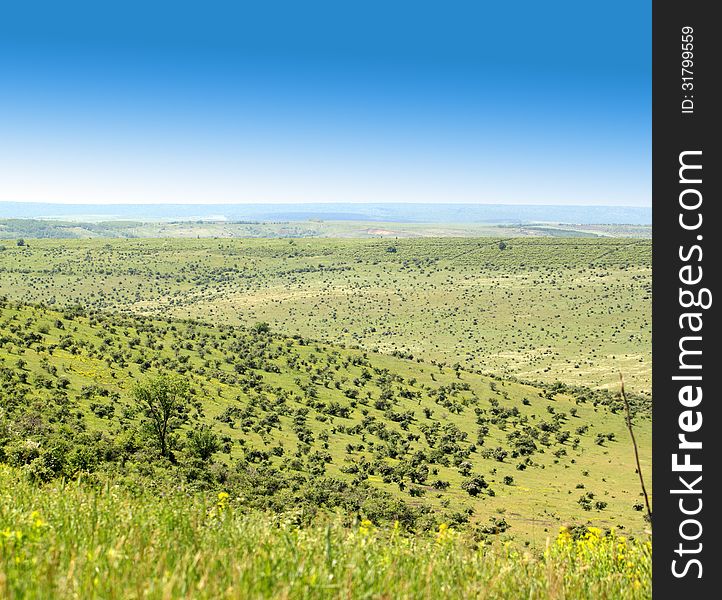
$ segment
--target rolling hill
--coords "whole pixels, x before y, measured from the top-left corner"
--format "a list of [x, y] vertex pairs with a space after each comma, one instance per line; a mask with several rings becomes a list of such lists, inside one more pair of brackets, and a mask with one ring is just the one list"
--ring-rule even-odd
[[[560, 524], [585, 523], [640, 532], [645, 528], [632, 452], [619, 399], [610, 393], [556, 384], [542, 387], [488, 376], [462, 367], [350, 348], [279, 333], [265, 322], [246, 327], [70, 308], [59, 311], [5, 300], [0, 311], [0, 373], [3, 401], [0, 416], [0, 459], [38, 482], [82, 476], [100, 482], [108, 478], [158, 490], [170, 484], [189, 490], [226, 490], [242, 505], [263, 509], [299, 510], [304, 520], [321, 510], [337, 511], [378, 522], [400, 520], [410, 529], [431, 529], [443, 522], [474, 528], [481, 535], [541, 544]], [[172, 419], [168, 456], [162, 456], [132, 390], [162, 375], [181, 378], [190, 385], [188, 402]], [[650, 469], [651, 426], [648, 400], [635, 398], [635, 423], [646, 477]]]

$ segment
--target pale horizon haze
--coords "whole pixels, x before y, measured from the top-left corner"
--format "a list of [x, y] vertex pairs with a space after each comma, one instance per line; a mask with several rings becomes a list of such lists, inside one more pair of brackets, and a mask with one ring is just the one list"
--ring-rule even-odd
[[574, 2], [520, 2], [504, 6], [472, 2], [402, 2], [391, 4], [371, 1], [357, 6], [326, 2], [274, 2], [264, 8], [251, 3], [125, 3], [112, 11], [90, 2], [6, 7], [0, 29], [0, 201], [103, 205], [108, 204], [419, 203], [631, 206], [651, 207], [651, 3], [611, 3], [586, 7]]

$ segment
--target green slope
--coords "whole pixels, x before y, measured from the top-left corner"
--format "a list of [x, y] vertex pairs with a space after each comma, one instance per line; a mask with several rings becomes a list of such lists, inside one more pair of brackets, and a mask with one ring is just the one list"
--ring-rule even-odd
[[0, 292], [15, 300], [64, 306], [77, 302], [89, 308], [121, 310], [165, 317], [194, 318], [219, 324], [251, 324], [258, 321], [270, 321], [278, 332], [441, 361], [506, 377], [510, 375], [531, 380], [617, 389], [617, 371], [623, 371], [631, 391], [651, 392], [651, 244], [650, 240], [529, 238], [506, 240], [506, 248], [500, 251], [498, 238], [435, 239], [411, 240], [225, 240], [199, 239], [91, 240], [32, 240], [23, 248], [10, 241], [0, 255]]
[[[563, 523], [588, 523], [640, 532], [646, 527], [639, 509], [639, 486], [620, 402], [607, 393], [555, 387], [542, 388], [424, 362], [288, 337], [272, 331], [97, 312], [57, 311], [5, 301], [0, 313], [0, 459], [40, 480], [89, 472], [91, 478], [106, 474], [162, 489], [161, 481], [202, 489], [231, 489], [251, 505], [265, 508], [310, 510], [319, 505], [380, 520], [403, 514], [416, 527], [431, 527], [443, 522], [469, 523], [483, 535], [497, 532], [539, 545]], [[130, 393], [133, 385], [160, 373], [175, 373], [191, 382], [192, 404], [175, 433], [174, 463], [160, 457], [143, 427]], [[208, 425], [222, 445], [210, 460], [202, 461], [190, 453], [186, 434]], [[643, 401], [635, 417], [645, 476], [650, 477], [651, 424]], [[473, 497], [467, 492], [468, 482], [479, 475], [489, 486]]]

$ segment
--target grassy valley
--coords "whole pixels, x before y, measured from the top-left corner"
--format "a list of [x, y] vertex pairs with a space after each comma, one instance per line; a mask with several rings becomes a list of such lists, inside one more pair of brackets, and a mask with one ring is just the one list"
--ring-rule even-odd
[[[651, 477], [650, 314], [650, 243], [643, 240], [574, 238], [379, 240], [223, 239], [7, 240], [0, 251], [0, 464], [0, 482], [18, 500], [0, 510], [0, 594], [12, 597], [381, 597], [647, 597], [650, 584], [649, 532], [618, 385], [618, 370], [625, 371], [645, 479]], [[158, 398], [170, 398], [164, 434], [158, 432]]]
[[54, 219], [0, 219], [0, 238], [48, 238], [71, 239], [114, 238], [310, 238], [408, 238], [497, 236], [505, 238], [514, 237], [590, 237], [651, 238], [651, 225], [589, 224], [578, 225], [566, 223], [544, 222], [509, 223], [508, 221], [473, 223], [456, 222], [444, 223], [425, 223], [394, 221], [337, 221], [326, 219], [255, 221], [213, 220], [175, 220], [135, 221], [130, 219], [86, 221]]
[[[142, 419], [131, 392], [134, 385], [162, 372], [173, 373], [190, 381], [190, 400], [170, 439], [179, 456], [160, 457], [160, 464], [181, 472], [189, 484], [205, 487], [206, 465], [220, 482], [237, 476], [250, 485], [242, 493], [260, 509], [272, 506], [276, 492], [264, 492], [263, 472], [286, 492], [318, 480], [342, 482], [340, 494], [354, 495], [367, 487], [404, 502], [403, 509], [392, 503], [392, 515], [360, 504], [358, 511], [387, 520], [400, 517], [409, 506], [406, 526], [434, 528], [441, 522], [475, 522], [483, 531], [492, 522], [507, 522], [510, 534], [539, 543], [560, 524], [580, 521], [641, 531], [644, 525], [638, 506], [639, 496], [619, 398], [602, 392], [581, 392], [560, 387], [542, 388], [499, 380], [467, 371], [366, 352], [347, 350], [269, 333], [263, 324], [251, 330], [145, 318], [64, 313], [10, 304], [2, 310], [2, 362], [6, 402], [4, 454], [8, 463], [25, 468], [38, 480], [75, 476], [79, 471], [106, 472], [128, 462], [143, 462], [154, 440], [141, 427]], [[196, 466], [191, 433], [206, 428], [213, 434], [215, 450]], [[649, 415], [641, 398], [637, 418], [646, 463], [649, 467]], [[54, 443], [71, 445], [60, 457], [49, 449]], [[84, 439], [84, 448], [75, 448], [74, 436]]]
[[624, 372], [631, 390], [649, 394], [651, 383], [651, 244], [648, 240], [556, 238], [523, 239], [475, 238], [435, 240], [191, 240], [169, 239], [137, 240], [33, 240], [21, 247], [9, 240], [0, 254], [0, 292], [20, 301], [53, 305], [81, 304], [86, 307], [199, 319], [220, 324], [245, 324], [268, 320], [277, 331], [337, 343], [480, 369], [499, 376], [616, 389], [619, 370]]

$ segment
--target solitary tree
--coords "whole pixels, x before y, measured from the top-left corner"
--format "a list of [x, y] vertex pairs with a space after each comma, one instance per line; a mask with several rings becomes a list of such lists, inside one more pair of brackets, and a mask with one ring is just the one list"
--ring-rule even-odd
[[137, 385], [133, 391], [133, 395], [140, 409], [147, 418], [163, 456], [169, 456], [168, 443], [169, 434], [176, 425], [177, 418], [182, 415], [187, 405], [189, 397], [189, 386], [186, 380], [176, 376], [161, 375]]

